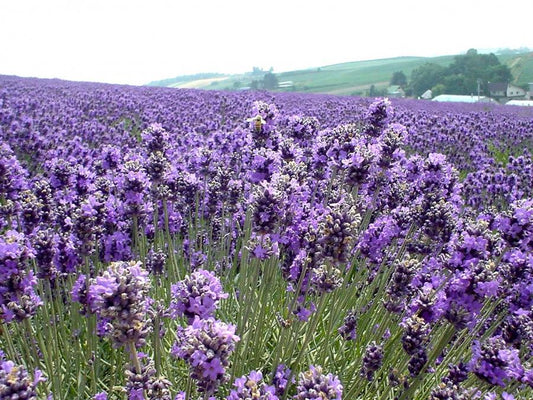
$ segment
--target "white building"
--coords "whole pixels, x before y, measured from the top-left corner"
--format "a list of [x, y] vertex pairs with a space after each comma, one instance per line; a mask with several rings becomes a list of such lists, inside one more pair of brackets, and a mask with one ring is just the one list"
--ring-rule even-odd
[[510, 84], [502, 82], [498, 82], [490, 83], [489, 81], [488, 87], [491, 98], [492, 97], [505, 101], [505, 99], [524, 99], [526, 96], [526, 91], [520, 87]]
[[527, 92], [523, 89], [517, 86], [510, 84], [507, 87], [506, 97], [511, 98], [525, 97]]
[[278, 88], [292, 88], [294, 85], [293, 81], [283, 81], [278, 83]]
[[524, 106], [528, 106], [533, 107], [533, 100], [511, 100], [506, 103], [506, 105]]
[[443, 94], [439, 95], [432, 99], [432, 101], [443, 102], [455, 102], [472, 103], [476, 103], [480, 102], [485, 103], [498, 103], [493, 99], [483, 96], [453, 95], [449, 94]]
[[421, 96], [420, 95], [421, 99], [428, 100], [432, 98], [433, 94], [431, 89], [427, 89]]
[[405, 91], [398, 85], [392, 85], [387, 88], [387, 97], [402, 98], [406, 97], [405, 96]]

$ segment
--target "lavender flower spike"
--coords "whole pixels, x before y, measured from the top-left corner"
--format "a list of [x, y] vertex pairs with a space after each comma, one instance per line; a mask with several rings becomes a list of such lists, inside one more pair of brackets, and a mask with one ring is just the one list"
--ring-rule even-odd
[[186, 316], [190, 324], [197, 315], [202, 319], [213, 317], [218, 304], [219, 300], [227, 298], [228, 294], [224, 292], [219, 279], [211, 272], [206, 270], [200, 269], [185, 277], [185, 279], [172, 286], [171, 290], [173, 299], [170, 306], [172, 316]]
[[146, 315], [148, 306], [147, 297], [149, 287], [148, 272], [142, 268], [140, 262], [116, 262], [111, 264], [101, 276], [91, 280], [87, 295], [90, 311], [97, 314], [101, 320], [108, 321], [106, 327], [106, 336], [110, 337], [117, 347], [133, 342], [137, 347], [143, 345], [149, 329], [146, 323]]
[[276, 395], [274, 386], [269, 386], [264, 383], [262, 373], [258, 371], [253, 371], [247, 376], [243, 376], [235, 380], [234, 385], [236, 389], [231, 390], [230, 394], [225, 400], [245, 400], [249, 399], [264, 400], [279, 400], [278, 396]]
[[318, 366], [316, 367], [311, 365], [309, 370], [300, 374], [299, 376], [297, 388], [297, 394], [292, 398], [295, 400], [306, 400], [310, 399], [331, 400], [342, 400], [343, 387], [338, 377], [331, 374], [324, 375], [322, 372], [322, 368]]
[[200, 319], [197, 315], [192, 323], [186, 328], [179, 328], [178, 333], [178, 340], [174, 345], [171, 352], [174, 356], [184, 359], [189, 365], [191, 373], [191, 377], [196, 380], [199, 391], [204, 393], [213, 394], [217, 389], [219, 384], [227, 381], [228, 377], [226, 373], [226, 369], [229, 365], [229, 357], [235, 348], [235, 344], [241, 339], [235, 333], [236, 326], [226, 324], [213, 318], [205, 319]]
[[36, 400], [37, 398], [36, 388], [38, 383], [45, 380], [40, 370], [35, 370], [33, 381], [28, 374], [27, 370], [22, 366], [18, 366], [13, 363], [13, 361], [0, 361], [0, 399], [7, 400]]

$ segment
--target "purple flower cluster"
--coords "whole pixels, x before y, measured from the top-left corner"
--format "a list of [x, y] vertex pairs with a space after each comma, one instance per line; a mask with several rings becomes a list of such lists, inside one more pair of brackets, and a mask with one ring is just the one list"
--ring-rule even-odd
[[391, 112], [391, 102], [387, 99], [379, 99], [371, 104], [364, 118], [367, 125], [365, 133], [371, 136], [378, 136], [381, 132], [386, 123], [388, 117]]
[[290, 368], [283, 364], [279, 364], [276, 369], [275, 373], [272, 380], [272, 383], [275, 389], [275, 393], [280, 399], [284, 396], [290, 384], [295, 383], [295, 379]]
[[305, 144], [306, 141], [313, 139], [318, 132], [320, 127], [320, 123], [316, 117], [304, 117], [297, 115], [293, 115], [288, 118], [287, 126], [288, 130], [288, 134], [298, 142], [298, 143]]
[[330, 373], [326, 375], [322, 373], [322, 368], [318, 366], [313, 366], [311, 365], [308, 371], [300, 373], [298, 377], [297, 388], [297, 394], [292, 398], [295, 400], [306, 400], [310, 399], [331, 400], [342, 400], [343, 387], [338, 377]]
[[[28, 185], [27, 178], [27, 172], [20, 163], [8, 143], [0, 142], [0, 197], [4, 200], [1, 202], [10, 201], [14, 202], [18, 200], [23, 190], [27, 189]], [[6, 206], [3, 203], [2, 206]]]
[[39, 370], [35, 370], [33, 380], [29, 375], [26, 369], [22, 366], [17, 365], [12, 361], [8, 361], [0, 360], [0, 398], [7, 400], [37, 400], [37, 395], [36, 388], [39, 383], [45, 380], [41, 371]]
[[[71, 297], [98, 316], [99, 331], [119, 346], [127, 343], [144, 344], [148, 328], [147, 272], [127, 261], [140, 257], [161, 283], [176, 257], [183, 257], [194, 272], [172, 287], [172, 316], [185, 316], [191, 326], [180, 329], [174, 353], [188, 364], [202, 391], [211, 394], [223, 381], [236, 340], [235, 329], [213, 319], [219, 300], [227, 297], [215, 275], [203, 269], [220, 247], [228, 252], [214, 262], [216, 269], [227, 270], [245, 254], [259, 263], [268, 259], [277, 261], [293, 302], [290, 311], [307, 321], [321, 297], [344, 286], [358, 293], [381, 284], [382, 304], [396, 322], [403, 319], [402, 332], [394, 337], [407, 354], [402, 370], [406, 385], [425, 368], [429, 375], [445, 355], [431, 361], [432, 335], [443, 328], [476, 332], [476, 342], [468, 368], [459, 367], [432, 390], [432, 398], [471, 396], [461, 387], [470, 385], [474, 374], [487, 385], [516, 387], [533, 383], [529, 360], [533, 346], [533, 214], [532, 191], [533, 165], [529, 151], [533, 136], [532, 113], [503, 107], [459, 106], [381, 99], [371, 101], [350, 97], [310, 96], [287, 93], [224, 93], [125, 87], [0, 77], [0, 318], [4, 321], [21, 320], [33, 315], [40, 301], [33, 290], [39, 279], [57, 295], [62, 293], [65, 274], [78, 273]], [[388, 347], [370, 341], [362, 358], [362, 378], [375, 384]], [[346, 340], [357, 340], [370, 332], [357, 331], [357, 320], [364, 320], [366, 310], [357, 309], [347, 315], [337, 333]], [[312, 387], [321, 399], [341, 396], [314, 388], [327, 380], [313, 368], [307, 373], [310, 386], [295, 398], [309, 398]], [[240, 397], [257, 386], [256, 396], [265, 396], [255, 372], [234, 391]], [[275, 396], [284, 397], [290, 376], [276, 370]], [[101, 262], [113, 264], [102, 274], [79, 275], [80, 264], [98, 268]], [[132, 392], [148, 392], [149, 386], [132, 386]], [[250, 241], [241, 243], [248, 225], [251, 229]], [[173, 239], [165, 246], [156, 241], [167, 235]], [[159, 382], [160, 396], [167, 396], [165, 382]], [[498, 304], [490, 314], [481, 312], [493, 304]], [[193, 220], [205, 221], [207, 226], [194, 226]]]
[[374, 377], [375, 372], [381, 367], [383, 361], [384, 353], [382, 346], [372, 342], [366, 348], [364, 356], [362, 362], [361, 375], [367, 378], [367, 380], [372, 381]]
[[204, 393], [213, 394], [217, 389], [220, 384], [226, 382], [229, 378], [226, 372], [229, 365], [229, 358], [235, 348], [236, 343], [241, 339], [235, 333], [235, 326], [226, 324], [213, 318], [206, 319], [202, 319], [195, 317], [191, 324], [185, 328], [179, 328], [177, 334], [178, 338], [172, 349], [172, 354], [176, 357], [185, 360], [189, 366], [191, 376], [197, 383], [198, 390]]
[[508, 348], [502, 338], [495, 336], [490, 338], [485, 342], [475, 342], [473, 346], [473, 354], [469, 366], [472, 372], [493, 385], [497, 385], [505, 387], [505, 382], [515, 379], [520, 380], [524, 374], [524, 370], [521, 363], [518, 350], [513, 348]]
[[171, 400], [172, 398], [170, 392], [171, 382], [165, 378], [158, 375], [151, 360], [145, 356], [140, 359], [141, 371], [136, 371], [136, 368], [132, 365], [128, 365], [125, 373], [127, 381], [125, 387], [126, 391], [128, 394], [128, 400], [144, 400], [147, 398], [157, 400]]
[[32, 271], [27, 272], [29, 259], [33, 256], [33, 252], [28, 243], [25, 235], [12, 230], [9, 230], [0, 235], [0, 321], [9, 322], [14, 321], [21, 321], [30, 317], [35, 314], [36, 310], [43, 302], [35, 292], [35, 287], [37, 280]]
[[353, 310], [351, 310], [344, 319], [343, 325], [338, 329], [339, 334], [346, 340], [356, 340], [357, 336], [357, 313]]
[[429, 334], [430, 326], [421, 318], [416, 316], [412, 316], [406, 320], [403, 324], [404, 332], [402, 338], [402, 345], [407, 354], [412, 356], [418, 352], [422, 349], [425, 348], [429, 338]]
[[226, 400], [244, 400], [248, 399], [267, 400], [279, 400], [278, 396], [275, 393], [275, 388], [266, 384], [263, 380], [263, 374], [259, 371], [252, 371], [247, 375], [236, 379], [233, 385], [235, 387], [226, 398]]
[[228, 294], [224, 292], [219, 279], [210, 271], [200, 269], [185, 277], [182, 281], [172, 285], [171, 289], [172, 295], [172, 299], [170, 307], [172, 317], [185, 316], [190, 324], [195, 318], [206, 319], [213, 317], [218, 306], [219, 301], [228, 297]]
[[[87, 287], [83, 279], [79, 279], [73, 289], [73, 298], [81, 301], [85, 300], [90, 311], [98, 316], [106, 336], [111, 339], [115, 346], [121, 346], [131, 343], [142, 347], [151, 325], [147, 322], [149, 302], [147, 297], [149, 288], [148, 272], [144, 270], [139, 262], [114, 262], [99, 276], [90, 280]], [[84, 287], [88, 288], [84, 294]]]

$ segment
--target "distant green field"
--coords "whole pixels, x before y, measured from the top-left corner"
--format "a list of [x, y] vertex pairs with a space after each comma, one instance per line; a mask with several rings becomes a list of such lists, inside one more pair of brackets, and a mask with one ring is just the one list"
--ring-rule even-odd
[[[292, 81], [295, 86], [289, 90], [304, 92], [327, 93], [343, 94], [364, 93], [372, 84], [379, 88], [386, 87], [393, 73], [397, 71], [402, 71], [409, 77], [412, 70], [427, 62], [433, 62], [445, 66], [452, 62], [454, 55], [433, 58], [417, 57], [403, 57], [375, 60], [351, 62], [331, 65], [309, 69], [279, 73], [277, 76], [279, 81]], [[227, 80], [213, 82], [195, 87], [207, 89], [236, 89], [235, 82], [239, 82], [240, 87], [250, 86], [253, 77], [249, 75], [229, 75]], [[187, 82], [182, 82], [172, 85], [173, 87], [186, 86]]]
[[512, 60], [511, 60], [506, 63], [511, 67], [511, 70], [515, 79], [514, 83], [520, 85], [528, 84], [533, 82], [533, 53], [521, 55]]
[[377, 87], [387, 86], [393, 73], [397, 71], [403, 71], [406, 76], [410, 76], [412, 70], [427, 62], [433, 62], [442, 65], [447, 65], [453, 60], [453, 56], [447, 56], [435, 58], [413, 57], [405, 57], [338, 64], [323, 67], [312, 70], [281, 73], [277, 76], [280, 81], [293, 81], [298, 91], [321, 92], [334, 92], [338, 94], [350, 94], [350, 92], [362, 92], [373, 84]]
[[[278, 73], [276, 74], [279, 81], [292, 81], [293, 88], [278, 89], [278, 91], [291, 91], [338, 94], [342, 95], [365, 94], [372, 84], [378, 89], [386, 88], [394, 72], [401, 71], [409, 78], [413, 70], [428, 62], [446, 66], [453, 62], [455, 55], [435, 57], [403, 57], [351, 62], [324, 66], [301, 70]], [[237, 75], [228, 75], [210, 74], [219, 79], [223, 77], [227, 79], [210, 81], [198, 79], [192, 76], [174, 78], [172, 84], [166, 79], [164, 86], [179, 87], [189, 87], [218, 90], [232, 90], [250, 86], [253, 79], [262, 79], [249, 73]], [[533, 81], [533, 53], [525, 53], [523, 54], [503, 54], [498, 56], [501, 62], [509, 65], [515, 79], [514, 83], [520, 85], [526, 84]], [[211, 76], [200, 76], [206, 78]]]

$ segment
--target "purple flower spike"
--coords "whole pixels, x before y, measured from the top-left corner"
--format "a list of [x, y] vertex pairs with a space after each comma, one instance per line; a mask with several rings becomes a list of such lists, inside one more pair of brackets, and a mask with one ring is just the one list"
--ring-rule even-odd
[[375, 137], [379, 136], [382, 130], [385, 126], [387, 119], [391, 112], [391, 105], [390, 101], [386, 98], [382, 99], [379, 99], [372, 103], [369, 108], [365, 116], [365, 120], [367, 123], [366, 133], [371, 136]]
[[249, 399], [266, 400], [279, 400], [278, 396], [276, 395], [274, 386], [269, 386], [264, 383], [262, 373], [257, 371], [253, 371], [247, 376], [243, 376], [235, 380], [234, 385], [236, 389], [231, 390], [230, 394], [225, 400], [245, 400]]
[[191, 373], [191, 377], [197, 381], [198, 390], [203, 393], [213, 394], [221, 383], [225, 382], [229, 379], [226, 373], [226, 369], [229, 365], [229, 357], [235, 348], [235, 344], [241, 339], [235, 333], [235, 326], [226, 324], [213, 318], [207, 319], [201, 319], [197, 316], [189, 327], [178, 329], [178, 340], [174, 345], [171, 352], [174, 356], [185, 360], [189, 365]]
[[202, 319], [206, 319], [213, 316], [220, 300], [228, 297], [228, 294], [224, 292], [219, 279], [211, 272], [201, 269], [185, 277], [185, 279], [172, 286], [171, 290], [173, 298], [170, 307], [172, 317], [183, 316], [187, 317], [190, 324], [196, 316]]
[[[116, 346], [121, 346], [129, 342], [133, 342], [138, 346], [143, 345], [149, 330], [146, 320], [146, 316], [148, 305], [147, 296], [149, 288], [148, 272], [142, 268], [140, 262], [116, 262], [111, 264], [103, 274], [91, 280], [87, 293], [87, 299], [90, 311], [98, 315], [101, 321], [107, 321], [104, 330], [107, 336], [111, 338]], [[81, 294], [79, 290], [73, 294], [79, 298]], [[81, 286], [80, 276], [77, 287]]]
[[295, 379], [292, 373], [291, 369], [283, 364], [281, 364], [276, 368], [276, 372], [273, 378], [273, 384], [275, 388], [275, 394], [281, 398], [286, 392], [289, 385], [294, 383]]
[[26, 272], [26, 265], [29, 259], [33, 257], [33, 252], [26, 242], [26, 238], [24, 234], [10, 230], [0, 235], [0, 320], [7, 322], [11, 322], [12, 320], [21, 321], [30, 317], [35, 314], [37, 307], [41, 305], [42, 301], [36, 294], [34, 290], [37, 280], [31, 271]]
[[105, 392], [100, 392], [96, 394], [95, 395], [93, 399], [96, 400], [107, 400], [108, 398], [107, 393]]
[[351, 340], [355, 340], [357, 337], [357, 315], [355, 311], [351, 309], [345, 317], [343, 325], [338, 329], [338, 333], [347, 341]]
[[22, 366], [15, 365], [12, 361], [0, 361], [0, 399], [13, 400], [37, 400], [36, 388], [39, 382], [41, 382], [45, 380], [40, 370], [35, 370], [33, 380], [28, 374], [27, 370]]
[[485, 380], [491, 384], [505, 387], [507, 381], [515, 379], [522, 379], [524, 372], [518, 350], [513, 348], [508, 348], [501, 337], [495, 336], [490, 338], [485, 343], [474, 342], [472, 352], [473, 355], [469, 365], [470, 369], [480, 378]]
[[322, 372], [322, 368], [318, 366], [316, 367], [311, 365], [309, 370], [300, 374], [299, 376], [297, 388], [297, 394], [292, 398], [295, 400], [307, 400], [311, 399], [328, 400], [342, 400], [343, 387], [338, 377], [330, 373], [325, 376]]

